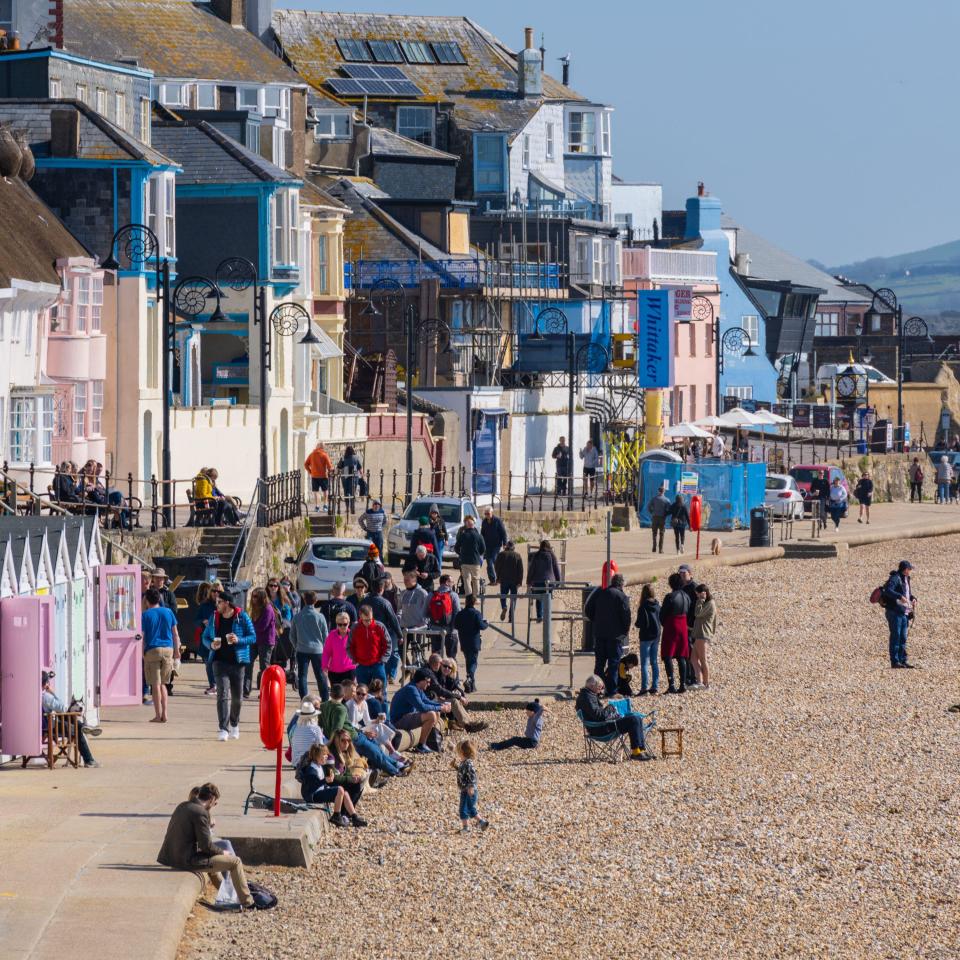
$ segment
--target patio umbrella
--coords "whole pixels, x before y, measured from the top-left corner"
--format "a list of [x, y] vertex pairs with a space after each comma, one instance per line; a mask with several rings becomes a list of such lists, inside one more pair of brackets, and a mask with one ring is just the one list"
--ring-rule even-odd
[[793, 422], [789, 419], [773, 413], [767, 410], [758, 410], [754, 415], [760, 423], [772, 425], [788, 424]]
[[693, 425], [701, 428], [708, 427], [726, 426], [728, 424], [719, 417], [715, 415], [709, 415], [693, 421]]
[[686, 439], [695, 438], [708, 439], [713, 436], [706, 431], [691, 423], [681, 423], [664, 429], [664, 436], [679, 439]]
[[736, 407], [725, 413], [719, 417], [720, 424], [724, 426], [738, 428], [746, 426], [766, 425], [766, 421], [759, 419], [755, 415], [740, 407]]

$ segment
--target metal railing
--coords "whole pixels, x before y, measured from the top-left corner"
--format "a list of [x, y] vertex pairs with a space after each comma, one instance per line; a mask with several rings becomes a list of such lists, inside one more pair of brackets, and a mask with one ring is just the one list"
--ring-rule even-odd
[[259, 481], [258, 500], [256, 512], [258, 526], [267, 527], [303, 516], [303, 472], [298, 470], [270, 476]]
[[475, 259], [428, 261], [412, 259], [408, 260], [361, 260], [345, 264], [345, 288], [357, 290], [370, 288], [384, 280], [394, 281], [404, 288], [417, 288], [425, 280], [437, 280], [442, 288], [513, 288], [560, 289], [563, 284], [563, 271], [560, 263], [516, 262], [501, 260]]

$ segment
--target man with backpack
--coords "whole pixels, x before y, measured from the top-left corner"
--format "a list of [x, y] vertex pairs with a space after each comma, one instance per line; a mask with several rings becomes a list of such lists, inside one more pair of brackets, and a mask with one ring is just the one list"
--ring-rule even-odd
[[450, 575], [446, 574], [440, 577], [438, 587], [429, 597], [427, 608], [427, 624], [435, 633], [431, 643], [432, 653], [445, 652], [448, 657], [455, 658], [458, 651], [458, 636], [453, 628], [454, 620], [460, 609], [459, 597], [453, 589]]
[[910, 621], [914, 618], [916, 598], [912, 593], [911, 580], [912, 564], [904, 559], [898, 565], [897, 570], [891, 571], [888, 579], [881, 590], [880, 601], [884, 607], [889, 629], [889, 655], [892, 669], [911, 668], [915, 666], [907, 661], [906, 646]]
[[480, 589], [481, 570], [485, 553], [485, 544], [480, 532], [475, 526], [475, 518], [469, 514], [464, 517], [464, 522], [457, 534], [455, 548], [459, 560], [465, 596], [470, 594], [479, 595]]

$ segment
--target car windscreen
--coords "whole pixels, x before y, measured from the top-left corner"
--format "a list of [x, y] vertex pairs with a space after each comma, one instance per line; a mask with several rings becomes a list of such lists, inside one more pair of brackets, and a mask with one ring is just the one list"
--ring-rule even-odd
[[436, 506], [445, 524], [457, 524], [461, 522], [461, 509], [459, 503], [454, 504], [446, 503], [434, 503], [434, 501], [422, 499], [414, 501], [407, 509], [404, 514], [404, 519], [417, 520], [422, 516], [428, 516], [432, 508]]
[[821, 477], [821, 471], [808, 468], [796, 468], [792, 471], [792, 475], [798, 483], [810, 483], [816, 478]]
[[315, 560], [338, 562], [356, 562], [361, 563], [365, 561], [368, 555], [369, 546], [364, 544], [320, 543], [314, 542], [312, 546], [312, 554]]
[[788, 481], [784, 478], [780, 478], [768, 477], [766, 483], [766, 490], [780, 490], [787, 489], [789, 485]]

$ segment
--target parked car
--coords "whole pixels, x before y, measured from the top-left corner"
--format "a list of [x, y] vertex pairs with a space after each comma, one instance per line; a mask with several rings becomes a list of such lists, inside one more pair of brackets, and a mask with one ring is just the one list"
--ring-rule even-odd
[[805, 512], [812, 513], [810, 490], [813, 479], [817, 476], [826, 477], [831, 486], [834, 479], [839, 478], [842, 486], [847, 490], [848, 498], [851, 494], [845, 474], [839, 467], [823, 464], [814, 464], [812, 465], [799, 465], [790, 469], [789, 473], [795, 480], [804, 497], [805, 507]]
[[805, 512], [804, 497], [794, 478], [786, 474], [768, 474], [766, 481], [765, 503], [771, 507], [774, 516], [797, 519], [802, 519]]
[[446, 527], [448, 536], [443, 555], [444, 563], [450, 560], [455, 564], [459, 561], [453, 549], [457, 534], [465, 516], [471, 515], [479, 522], [479, 515], [475, 505], [470, 499], [439, 496], [435, 497], [425, 496], [416, 499], [407, 507], [402, 516], [394, 515], [394, 522], [390, 529], [386, 543], [386, 563], [390, 566], [400, 566], [408, 553], [412, 533], [418, 526], [420, 516], [428, 516], [432, 506], [437, 507]]
[[298, 591], [308, 590], [328, 593], [335, 582], [342, 581], [349, 586], [367, 558], [370, 545], [369, 540], [328, 537], [314, 537], [307, 541], [296, 558], [288, 557], [285, 562], [297, 565], [296, 583]]

